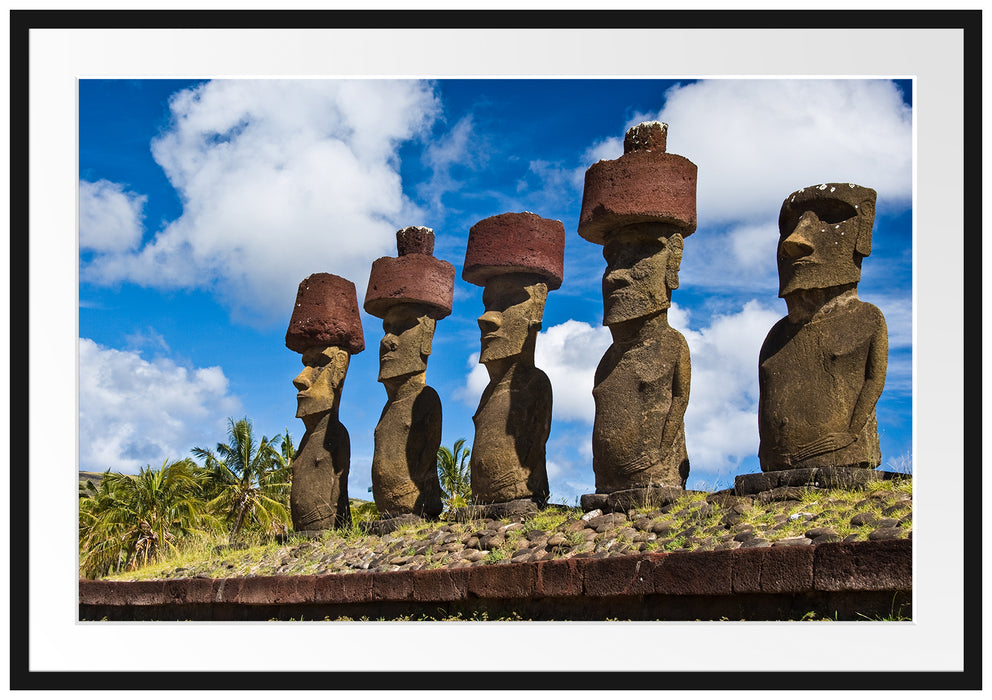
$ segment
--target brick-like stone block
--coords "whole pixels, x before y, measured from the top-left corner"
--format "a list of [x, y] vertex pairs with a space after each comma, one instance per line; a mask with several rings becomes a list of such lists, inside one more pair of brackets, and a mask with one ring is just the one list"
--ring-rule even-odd
[[655, 592], [664, 595], [729, 595], [732, 591], [732, 575], [734, 550], [716, 550], [700, 552], [674, 552], [660, 560], [655, 568], [654, 577]]
[[80, 604], [99, 605], [120, 605], [124, 604], [123, 596], [124, 592], [115, 582], [84, 579], [80, 579], [78, 590]]
[[230, 602], [247, 605], [288, 604], [303, 604], [311, 602], [314, 598], [315, 576], [262, 576], [260, 577], [249, 577], [238, 579], [238, 587], [236, 598]]
[[749, 548], [732, 550], [732, 592], [736, 594], [761, 593], [761, 573], [764, 554], [770, 548]]
[[580, 560], [583, 571], [583, 590], [586, 596], [645, 595], [655, 593], [655, 582], [654, 571], [666, 555], [634, 555]]
[[545, 219], [531, 212], [498, 214], [478, 222], [470, 229], [462, 275], [463, 280], [483, 287], [491, 276], [513, 272], [538, 274], [544, 277], [549, 290], [558, 289], [562, 284], [565, 239], [564, 225], [561, 221]]
[[813, 566], [813, 584], [817, 590], [832, 591], [865, 590], [910, 590], [912, 586], [912, 540], [885, 540], [873, 542], [827, 543], [815, 547]]
[[365, 347], [355, 285], [351, 281], [330, 273], [315, 273], [303, 280], [298, 287], [296, 302], [285, 338], [286, 348], [301, 353], [309, 347], [324, 346], [339, 346], [353, 354], [361, 352]]
[[372, 574], [372, 586], [371, 595], [373, 601], [404, 601], [413, 599], [413, 579], [409, 571], [395, 571], [393, 572], [376, 572]]
[[535, 593], [536, 597], [570, 597], [583, 595], [583, 568], [580, 563], [590, 560], [569, 558], [569, 559], [546, 560], [537, 563], [537, 581]]
[[217, 579], [194, 578], [168, 580], [164, 582], [163, 594], [166, 602], [178, 604], [208, 604], [214, 602], [216, 591], [219, 584]]
[[366, 572], [359, 573], [319, 575], [315, 577], [315, 587], [314, 602], [319, 603], [365, 603], [371, 599], [373, 574]]
[[813, 585], [813, 566], [814, 548], [810, 546], [790, 546], [765, 548], [762, 556], [761, 575], [761, 592], [766, 593], [797, 593], [809, 591]]
[[150, 581], [116, 582], [119, 593], [113, 597], [116, 601], [109, 604], [116, 605], [129, 605], [133, 606], [158, 605], [163, 601], [164, 581], [158, 580], [148, 580]]
[[470, 596], [489, 599], [510, 598], [522, 598], [532, 596], [536, 590], [537, 576], [537, 567], [533, 564], [522, 563], [518, 564], [506, 564], [471, 567], [470, 572], [468, 589]]
[[459, 568], [455, 569], [423, 569], [410, 572], [412, 581], [412, 596], [414, 600], [421, 602], [445, 602], [463, 600], [468, 596], [469, 584], [469, 568]]

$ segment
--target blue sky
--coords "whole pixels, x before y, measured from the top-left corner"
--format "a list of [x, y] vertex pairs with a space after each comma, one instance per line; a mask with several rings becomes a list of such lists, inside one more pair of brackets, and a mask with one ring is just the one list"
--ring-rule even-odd
[[[565, 223], [565, 283], [548, 297], [536, 360], [553, 381], [555, 412], [547, 451], [552, 501], [570, 503], [595, 489], [591, 466], [592, 374], [610, 338], [602, 322], [602, 249], [576, 235], [585, 169], [596, 160], [620, 156], [625, 128], [646, 119], [669, 123], [668, 149], [698, 164], [697, 232], [688, 237], [670, 320], [688, 339], [692, 360], [692, 386], [686, 422], [690, 488], [713, 489], [731, 486], [735, 475], [757, 471], [757, 355], [762, 339], [786, 308], [777, 295], [775, 256], [778, 208], [791, 191], [820, 182], [854, 182], [879, 191], [872, 255], [864, 260], [860, 297], [881, 307], [889, 325], [890, 355], [886, 386], [877, 410], [884, 465], [910, 456], [912, 443], [912, 117], [910, 81], [808, 79], [685, 80], [419, 80], [81, 80], [79, 84], [79, 205], [80, 469], [132, 472], [225, 440], [227, 418], [249, 416], [258, 433], [272, 437], [288, 428], [297, 442], [303, 433], [291, 380], [300, 369], [300, 356], [284, 347], [284, 337], [299, 281], [313, 272], [332, 272], [355, 282], [361, 304], [372, 260], [395, 253], [395, 230], [410, 225], [430, 226], [437, 236], [435, 253], [457, 269], [453, 314], [438, 323], [427, 378], [444, 402], [443, 445], [473, 436], [472, 416], [488, 375], [477, 363], [482, 290], [459, 279], [469, 227], [495, 213], [527, 210]], [[341, 402], [341, 419], [352, 436], [350, 495], [368, 499], [373, 432], [386, 395], [376, 378], [381, 321], [363, 313], [366, 351], [353, 357]]]

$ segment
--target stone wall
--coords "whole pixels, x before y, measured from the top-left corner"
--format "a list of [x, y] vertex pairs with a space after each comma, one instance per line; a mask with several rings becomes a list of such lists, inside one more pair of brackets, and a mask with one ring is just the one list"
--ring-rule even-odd
[[911, 616], [912, 588], [912, 540], [886, 540], [870, 542], [832, 543], [802, 547], [774, 547], [694, 552], [653, 553], [603, 558], [580, 558], [470, 567], [302, 576], [275, 576], [217, 579], [196, 578], [125, 582], [80, 580], [79, 585], [79, 614], [81, 620], [241, 620], [370, 618], [476, 616], [485, 613], [490, 619], [514, 613], [533, 620], [767, 620], [800, 619], [809, 614], [843, 621]]

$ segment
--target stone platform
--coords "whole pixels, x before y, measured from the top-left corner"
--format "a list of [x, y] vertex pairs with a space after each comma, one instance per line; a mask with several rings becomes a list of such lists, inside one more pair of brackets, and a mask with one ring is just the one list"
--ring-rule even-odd
[[580, 497], [580, 504], [583, 511], [600, 510], [604, 513], [617, 512], [625, 512], [634, 508], [649, 507], [659, 508], [673, 503], [679, 498], [686, 495], [701, 492], [672, 487], [648, 487], [616, 491], [608, 494], [595, 493], [591, 494], [585, 494]]
[[739, 475], [735, 478], [734, 493], [739, 496], [751, 495], [787, 487], [801, 487], [849, 489], [861, 488], [872, 482], [894, 479], [911, 479], [912, 475], [900, 473], [852, 467], [818, 467], [813, 468], [785, 470]]
[[514, 517], [523, 516], [529, 517], [539, 512], [539, 506], [534, 501], [527, 499], [520, 499], [507, 502], [467, 506], [453, 510], [453, 519], [457, 522], [463, 523], [478, 520], [492, 519], [497, 520]]

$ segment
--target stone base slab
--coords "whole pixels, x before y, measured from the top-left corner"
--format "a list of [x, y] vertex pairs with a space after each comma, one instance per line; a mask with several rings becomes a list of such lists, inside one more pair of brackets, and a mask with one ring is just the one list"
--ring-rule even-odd
[[810, 487], [824, 489], [830, 488], [845, 489], [856, 489], [874, 482], [893, 479], [912, 479], [911, 475], [901, 473], [849, 467], [819, 467], [774, 471], [751, 474], [739, 475], [735, 478], [734, 492], [739, 496], [756, 494], [786, 487]]
[[674, 487], [645, 487], [617, 491], [607, 494], [596, 493], [592, 494], [585, 494], [580, 497], [580, 505], [583, 511], [587, 512], [598, 509], [604, 513], [615, 512], [625, 512], [633, 508], [650, 507], [658, 508], [673, 503], [679, 498], [688, 494], [703, 493]]
[[514, 517], [528, 517], [536, 514], [539, 510], [537, 503], [528, 499], [520, 499], [506, 502], [462, 507], [453, 510], [453, 517], [456, 522], [465, 522], [488, 519], [499, 520]]
[[358, 523], [358, 528], [367, 534], [381, 536], [392, 533], [403, 526], [410, 525], [416, 525], [425, 522], [423, 518], [410, 514], [394, 517], [371, 521], [365, 521]]

